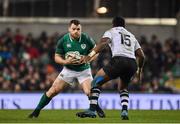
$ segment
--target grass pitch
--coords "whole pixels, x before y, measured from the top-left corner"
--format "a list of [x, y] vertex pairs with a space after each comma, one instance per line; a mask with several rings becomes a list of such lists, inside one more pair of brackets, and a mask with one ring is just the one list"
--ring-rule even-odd
[[105, 111], [106, 115], [106, 118], [98, 118], [100, 117], [94, 118], [79, 118], [75, 116], [76, 112], [79, 112], [83, 110], [42, 110], [40, 115], [39, 118], [31, 119], [27, 118], [27, 116], [33, 111], [31, 110], [0, 110], [0, 123], [180, 123], [180, 111], [176, 110], [160, 110], [162, 111], [154, 110], [130, 110], [129, 112], [129, 116], [130, 120], [121, 120], [120, 115], [120, 111], [118, 110], [107, 110]]

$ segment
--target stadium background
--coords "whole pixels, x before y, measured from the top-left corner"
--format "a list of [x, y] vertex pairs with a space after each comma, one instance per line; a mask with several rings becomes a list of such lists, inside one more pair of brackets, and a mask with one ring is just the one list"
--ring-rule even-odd
[[[76, 18], [82, 21], [83, 31], [86, 32], [97, 41], [98, 41], [105, 31], [111, 27], [111, 21], [113, 16], [122, 16], [126, 18], [127, 22], [127, 28], [135, 34], [141, 45], [146, 55], [147, 60], [143, 72], [143, 77], [142, 84], [139, 84], [135, 78], [128, 87], [133, 97], [129, 96], [131, 100], [130, 107], [132, 109], [180, 109], [180, 24], [180, 0], [151, 0], [147, 1], [143, 0], [61, 0], [0, 0], [0, 85], [0, 109], [30, 109], [34, 108], [41, 94], [50, 87], [54, 79], [62, 68], [62, 66], [56, 64], [53, 59], [56, 42], [56, 39], [66, 33], [69, 20]], [[50, 105], [46, 108], [53, 109], [71, 109], [88, 108], [87, 98], [82, 94], [78, 94], [82, 92], [78, 85], [73, 85], [75, 86], [65, 89], [62, 95], [58, 95]], [[103, 86], [103, 90], [101, 105], [106, 109], [120, 109], [119, 97], [116, 90], [118, 79], [108, 83]], [[93, 76], [99, 68], [106, 64], [111, 56], [107, 47], [100, 56], [92, 64], [92, 68]], [[100, 7], [107, 7], [107, 13], [101, 14], [96, 11]], [[144, 107], [148, 102], [149, 106]], [[82, 100], [84, 104], [79, 104]], [[152, 104], [156, 104], [155, 108]]]

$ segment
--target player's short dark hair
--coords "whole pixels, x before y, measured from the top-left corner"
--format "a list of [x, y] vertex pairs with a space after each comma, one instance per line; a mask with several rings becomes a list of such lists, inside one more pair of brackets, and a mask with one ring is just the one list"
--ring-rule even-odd
[[71, 24], [77, 25], [76, 26], [80, 24], [80, 21], [78, 20], [74, 20], [76, 19], [72, 20], [69, 22], [69, 26], [71, 26]]
[[119, 27], [117, 26], [125, 27], [125, 19], [122, 17], [117, 17], [119, 16], [115, 17], [114, 17], [112, 21], [113, 27]]

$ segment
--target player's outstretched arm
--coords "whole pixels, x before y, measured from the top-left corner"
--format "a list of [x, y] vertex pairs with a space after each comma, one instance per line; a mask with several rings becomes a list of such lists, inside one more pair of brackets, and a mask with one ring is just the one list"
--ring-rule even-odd
[[111, 39], [107, 37], [103, 38], [102, 37], [100, 41], [95, 48], [93, 50], [97, 53], [98, 53], [106, 47], [106, 45], [108, 45], [111, 41]]
[[106, 38], [108, 37], [104, 38], [101, 38], [100, 42], [99, 42], [95, 48], [93, 48], [93, 50], [87, 55], [89, 56], [85, 56], [83, 60], [85, 62], [90, 62], [92, 58], [93, 61], [93, 57], [95, 57], [100, 51], [104, 49], [107, 44], [110, 43], [111, 39], [110, 41], [110, 38]]
[[141, 82], [141, 75], [145, 61], [145, 55], [142, 49], [140, 48], [136, 50], [135, 53], [137, 57], [138, 63], [137, 76], [139, 82]]
[[94, 60], [98, 57], [99, 53], [98, 53], [92, 57], [89, 61], [90, 62]]
[[63, 56], [59, 54], [55, 54], [54, 59], [57, 64], [65, 65], [66, 64], [66, 60], [62, 58], [64, 57]]

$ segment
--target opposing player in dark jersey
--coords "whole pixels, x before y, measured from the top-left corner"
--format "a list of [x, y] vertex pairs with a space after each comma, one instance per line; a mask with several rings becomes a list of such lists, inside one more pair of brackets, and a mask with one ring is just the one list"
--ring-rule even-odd
[[[38, 117], [41, 110], [42, 109], [50, 102], [52, 98], [62, 91], [67, 85], [73, 85], [74, 81], [78, 81], [82, 88], [85, 94], [88, 96], [90, 95], [91, 83], [92, 79], [93, 80], [89, 63], [81, 63], [81, 57], [89, 54], [91, 50], [95, 47], [95, 43], [93, 39], [91, 38], [86, 34], [81, 32], [81, 25], [79, 21], [77, 20], [71, 20], [69, 24], [69, 33], [65, 34], [61, 39], [59, 39], [56, 47], [55, 58], [55, 62], [59, 64], [64, 65], [63, 69], [57, 77], [52, 85], [48, 91], [44, 93], [39, 102], [39, 103], [35, 109], [29, 116], [29, 118], [34, 118]], [[98, 106], [96, 110], [99, 116], [101, 117], [105, 117], [105, 115], [101, 108]], [[93, 60], [93, 59], [94, 58], [90, 59]]]
[[[112, 54], [112, 58], [109, 63], [98, 71], [95, 77], [92, 82], [91, 96], [89, 97], [90, 101], [90, 108], [86, 111], [77, 113], [78, 118], [79, 117], [96, 117], [96, 115], [95, 111], [97, 107], [98, 103], [98, 99], [100, 94], [101, 88], [102, 85], [108, 81], [112, 79], [114, 79], [120, 77], [122, 83], [120, 88], [118, 89], [120, 94], [122, 109], [121, 114], [121, 118], [124, 120], [128, 120], [128, 110], [129, 94], [127, 88], [132, 78], [136, 73], [137, 72], [138, 79], [140, 80], [145, 58], [145, 56], [139, 44], [134, 35], [125, 29], [125, 20], [121, 17], [115, 17], [112, 22], [113, 26], [110, 30], [106, 31], [98, 44], [92, 51], [88, 56], [84, 57], [84, 61], [87, 62], [95, 55], [101, 51], [106, 45], [109, 45], [111, 49]], [[136, 63], [136, 57], [137, 55], [137, 59], [138, 63]]]

